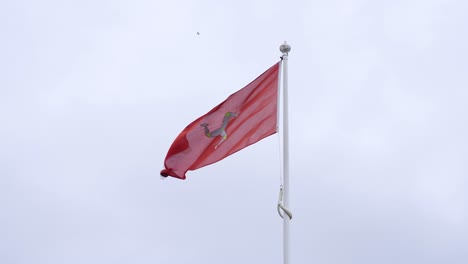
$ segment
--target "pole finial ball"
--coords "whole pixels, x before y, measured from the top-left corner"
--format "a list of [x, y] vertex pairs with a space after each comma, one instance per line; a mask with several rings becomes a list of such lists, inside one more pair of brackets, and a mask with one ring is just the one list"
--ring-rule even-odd
[[286, 41], [280, 46], [280, 51], [284, 54], [290, 53], [289, 52], [291, 49], [290, 45], [287, 44]]

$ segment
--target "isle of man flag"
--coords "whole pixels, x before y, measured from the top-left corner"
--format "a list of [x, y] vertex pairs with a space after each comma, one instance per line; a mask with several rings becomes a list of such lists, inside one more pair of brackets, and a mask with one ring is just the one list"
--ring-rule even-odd
[[170, 176], [185, 180], [187, 171], [200, 168], [216, 162], [260, 140], [277, 132], [277, 110], [279, 61], [245, 87], [231, 95], [224, 101], [185, 127], [176, 138], [169, 149], [164, 162], [165, 168], [161, 172], [161, 176]]

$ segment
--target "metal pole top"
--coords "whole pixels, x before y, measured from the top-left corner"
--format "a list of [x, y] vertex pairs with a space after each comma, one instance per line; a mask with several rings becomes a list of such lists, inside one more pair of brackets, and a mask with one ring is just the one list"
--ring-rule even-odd
[[291, 49], [291, 48], [290, 44], [289, 46], [285, 40], [284, 42], [280, 47], [280, 51], [284, 54], [282, 55], [287, 55]]

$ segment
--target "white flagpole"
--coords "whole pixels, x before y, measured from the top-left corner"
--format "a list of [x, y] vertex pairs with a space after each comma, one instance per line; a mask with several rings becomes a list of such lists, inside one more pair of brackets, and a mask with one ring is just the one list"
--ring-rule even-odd
[[[284, 44], [280, 46], [280, 51], [283, 53], [282, 58], [283, 97], [283, 184], [282, 182], [283, 188], [282, 206], [288, 210], [289, 210], [289, 139], [288, 116], [288, 86], [287, 88], [288, 80], [288, 70], [287, 66], [288, 58], [288, 54], [291, 48], [285, 41]], [[283, 213], [283, 264], [290, 264], [290, 215]]]

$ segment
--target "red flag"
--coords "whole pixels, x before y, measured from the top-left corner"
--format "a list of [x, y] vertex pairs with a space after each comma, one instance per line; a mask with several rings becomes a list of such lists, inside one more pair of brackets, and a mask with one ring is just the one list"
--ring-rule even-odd
[[187, 126], [177, 137], [169, 149], [164, 163], [166, 168], [160, 172], [162, 177], [170, 176], [185, 179], [187, 170], [194, 170], [216, 162], [260, 140], [277, 132], [277, 102], [279, 61], [249, 84], [229, 97], [206, 114], [200, 117]]

